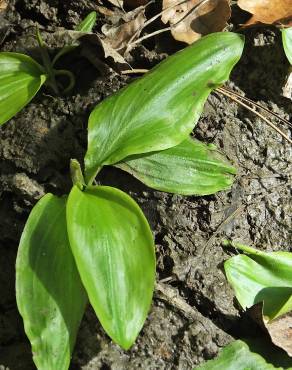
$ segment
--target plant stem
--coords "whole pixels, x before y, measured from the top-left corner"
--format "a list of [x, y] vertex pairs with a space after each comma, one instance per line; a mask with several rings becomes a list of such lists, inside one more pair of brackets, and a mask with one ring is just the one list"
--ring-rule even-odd
[[66, 94], [67, 93], [71, 91], [74, 88], [75, 84], [75, 77], [73, 73], [67, 70], [54, 70], [54, 76], [63, 75], [69, 78], [69, 82], [68, 86], [64, 89], [63, 89], [62, 93]]
[[87, 182], [87, 186], [91, 186], [95, 180], [96, 177], [102, 168], [102, 166], [98, 168], [93, 175], [89, 178]]
[[39, 31], [39, 27], [36, 27], [36, 37], [40, 48], [41, 56], [43, 61], [43, 65], [48, 75], [48, 79], [46, 83], [50, 86], [56, 95], [59, 95], [59, 91], [55, 77], [55, 73], [48, 53], [47, 49]]

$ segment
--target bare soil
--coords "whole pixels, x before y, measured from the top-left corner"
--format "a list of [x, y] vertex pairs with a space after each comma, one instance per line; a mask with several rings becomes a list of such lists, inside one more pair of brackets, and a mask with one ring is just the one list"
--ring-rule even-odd
[[[71, 369], [130, 370], [190, 370], [202, 361], [213, 358], [220, 349], [235, 338], [250, 337], [264, 339], [265, 335], [238, 307], [233, 293], [224, 276], [223, 263], [233, 252], [222, 247], [221, 242], [226, 238], [267, 250], [291, 250], [291, 180], [292, 166], [291, 146], [255, 116], [224, 97], [213, 93], [206, 104], [204, 112], [194, 132], [196, 138], [216, 145], [239, 170], [231, 190], [211, 196], [189, 197], [173, 195], [151, 190], [125, 173], [116, 169], [106, 168], [100, 174], [98, 180], [102, 183], [118, 187], [133, 196], [143, 209], [155, 235], [157, 258], [157, 287], [149, 317], [135, 345], [128, 351], [123, 351], [106, 336], [89, 306], [82, 322], [72, 360]], [[14, 283], [15, 261], [19, 239], [30, 210], [44, 193], [64, 194], [70, 189], [69, 160], [74, 157], [82, 161], [86, 148], [86, 131], [88, 115], [97, 103], [131, 81], [131, 77], [124, 77], [110, 70], [103, 74], [76, 51], [62, 60], [61, 68], [70, 68], [77, 78], [77, 84], [71, 96], [57, 97], [44, 90], [24, 109], [0, 129], [0, 370], [34, 370], [30, 349], [16, 305]], [[273, 28], [261, 27], [244, 31], [247, 41], [243, 57], [231, 76], [229, 87], [245, 94], [286, 119], [292, 119], [291, 101], [281, 97], [281, 89], [288, 67], [281, 45], [280, 32]], [[97, 6], [94, 0], [63, 1], [53, 0], [11, 0], [7, 11], [0, 14], [0, 50], [24, 52], [39, 58], [33, 35], [35, 25], [38, 24], [52, 53], [59, 46], [52, 35], [62, 27], [71, 29], [87, 14]], [[166, 56], [166, 49], [174, 50], [182, 46], [173, 42], [170, 36], [163, 35], [137, 47], [132, 53], [132, 65], [141, 68], [149, 68]], [[282, 352], [277, 364], [287, 368], [292, 365]], [[104, 20], [99, 15], [97, 29]], [[269, 352], [276, 350], [269, 342]]]

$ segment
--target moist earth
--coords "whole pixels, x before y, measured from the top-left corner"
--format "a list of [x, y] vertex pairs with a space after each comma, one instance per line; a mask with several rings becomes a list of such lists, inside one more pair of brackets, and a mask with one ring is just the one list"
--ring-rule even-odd
[[[234, 339], [250, 336], [264, 338], [265, 334], [239, 308], [223, 273], [223, 262], [235, 252], [222, 247], [222, 240], [226, 238], [269, 251], [291, 249], [291, 146], [257, 117], [221, 95], [213, 93], [206, 102], [204, 112], [194, 132], [194, 136], [208, 143], [214, 143], [239, 170], [231, 190], [203, 197], [173, 195], [151, 190], [124, 172], [111, 168], [104, 169], [97, 178], [100, 183], [118, 187], [133, 196], [143, 209], [155, 235], [157, 262], [157, 285], [150, 313], [142, 331], [133, 347], [128, 351], [123, 351], [106, 336], [92, 310], [89, 306], [81, 325], [73, 355], [71, 369], [132, 370], [189, 370], [205, 360], [213, 358], [221, 348]], [[98, 69], [76, 52], [62, 59], [61, 68], [70, 68], [77, 78], [77, 83], [72, 95], [65, 97], [57, 97], [44, 90], [25, 108], [0, 129], [0, 370], [34, 370], [29, 343], [24, 333], [22, 321], [17, 311], [15, 299], [15, 260], [20, 236], [29, 213], [36, 202], [47, 192], [60, 195], [69, 191], [71, 184], [68, 166], [71, 157], [82, 161], [86, 148], [86, 130], [89, 113], [98, 102], [127, 84], [134, 78], [122, 76], [102, 62], [104, 69]], [[247, 35], [244, 55], [232, 74], [228, 86], [244, 94], [288, 120], [292, 117], [291, 101], [281, 96], [281, 90], [288, 68], [288, 63], [282, 50], [280, 32], [273, 28], [254, 28], [243, 32]], [[2, 50], [24, 52], [39, 58], [33, 35], [35, 25], [38, 24], [51, 51], [60, 46], [54, 36], [61, 26], [70, 30], [87, 14], [96, 8], [96, 1], [84, 0], [65, 2], [54, 0], [13, 0], [5, 13], [0, 13], [0, 46]], [[161, 60], [166, 54], [161, 45], [168, 42], [180, 47], [164, 35], [136, 48], [131, 55], [133, 65], [140, 68], [149, 68]], [[292, 366], [282, 352], [280, 365]], [[102, 24], [102, 17], [98, 17], [97, 28]]]

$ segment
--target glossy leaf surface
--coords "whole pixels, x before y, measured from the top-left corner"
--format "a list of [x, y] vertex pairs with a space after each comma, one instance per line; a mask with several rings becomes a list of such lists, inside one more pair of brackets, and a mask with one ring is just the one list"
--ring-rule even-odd
[[87, 301], [87, 297], [81, 282], [68, 241], [66, 222], [66, 199], [56, 197], [51, 194], [47, 194], [34, 207], [27, 222], [21, 238], [16, 265], [16, 292], [17, 304], [24, 321], [25, 331], [31, 343], [34, 362], [39, 370], [68, 370], [72, 351], [75, 341], [76, 335]]
[[286, 252], [271, 252], [267, 253], [236, 243], [231, 244], [248, 255], [238, 255], [227, 260], [224, 266], [227, 278], [229, 282], [232, 286], [235, 292], [236, 297], [243, 309], [248, 308], [259, 302], [263, 302], [263, 314], [266, 320], [271, 320], [292, 310], [292, 253]]
[[0, 55], [0, 125], [6, 122], [11, 118], [25, 106], [28, 104], [38, 91], [46, 79], [41, 66], [30, 57], [19, 53], [1, 52]]
[[284, 50], [287, 57], [291, 65], [292, 65], [292, 27], [288, 28], [285, 28], [281, 30], [282, 32], [282, 38]]
[[233, 342], [221, 350], [217, 358], [213, 360], [208, 361], [200, 366], [193, 369], [194, 370], [277, 370], [284, 370], [281, 368], [276, 368], [272, 365], [267, 363], [264, 358], [250, 350], [247, 344], [240, 340], [238, 340]]
[[233, 176], [230, 174], [235, 174], [236, 170], [225, 162], [214, 147], [189, 138], [181, 143], [179, 145], [163, 151], [151, 153], [140, 157], [130, 158], [125, 161], [118, 164], [116, 166], [128, 172], [150, 187], [162, 191], [187, 195], [205, 195], [229, 188], [233, 181]]
[[202, 111], [205, 100], [213, 88], [225, 82], [228, 78], [231, 70], [241, 56], [244, 42], [241, 35], [233, 33], [226, 32], [222, 33], [215, 33], [202, 38], [194, 44], [171, 56], [162, 62], [144, 76], [108, 98], [95, 107], [89, 118], [88, 135], [88, 148], [85, 158], [85, 169], [87, 182], [94, 177], [97, 169], [103, 165], [114, 164], [131, 155], [163, 150], [177, 145], [188, 137], [199, 117]]
[[155, 271], [155, 258], [153, 237], [147, 221], [138, 205], [127, 195], [121, 191], [110, 187], [89, 187], [83, 192], [75, 185], [69, 196], [67, 208], [67, 220], [70, 243], [81, 278], [88, 294], [89, 299], [103, 327], [109, 336], [124, 349], [128, 349], [132, 345], [143, 325], [150, 307], [154, 287]]

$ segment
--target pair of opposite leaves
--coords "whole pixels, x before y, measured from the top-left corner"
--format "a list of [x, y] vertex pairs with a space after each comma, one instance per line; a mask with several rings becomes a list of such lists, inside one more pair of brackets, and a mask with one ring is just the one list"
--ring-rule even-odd
[[[82, 316], [86, 302], [85, 288], [90, 301], [101, 323], [112, 339], [126, 349], [133, 343], [145, 320], [149, 308], [154, 287], [155, 267], [154, 246], [150, 228], [138, 205], [128, 196], [117, 189], [106, 187], [88, 187], [84, 192], [75, 186], [70, 193], [66, 206], [66, 199], [47, 195], [33, 209], [22, 236], [17, 261], [17, 302], [25, 324], [25, 329], [33, 347], [34, 359], [38, 369], [67, 369], [78, 326]], [[185, 178], [188, 174], [191, 149], [196, 147], [196, 142], [190, 142], [187, 138], [199, 117], [206, 99], [212, 89], [226, 80], [232, 68], [241, 56], [244, 41], [239, 35], [230, 33], [210, 35], [166, 60], [148, 74], [99, 104], [90, 115], [88, 149], [85, 159], [85, 166], [87, 181], [91, 180], [102, 165], [115, 164], [131, 168], [130, 172], [144, 167], [144, 181], [150, 166], [160, 158], [161, 168], [165, 167], [168, 158], [173, 158], [177, 168], [185, 166]], [[206, 158], [198, 160], [212, 177], [209, 181], [215, 190], [220, 190], [221, 185], [214, 188], [212, 184], [223, 171], [228, 172], [224, 167], [216, 174], [216, 165], [212, 167], [212, 161], [207, 150]], [[179, 183], [178, 179], [174, 190], [179, 193]], [[202, 148], [206, 151], [206, 147], [199, 142], [197, 148]], [[149, 153], [139, 157], [129, 157], [143, 153]], [[157, 182], [162, 181], [156, 173]]]

